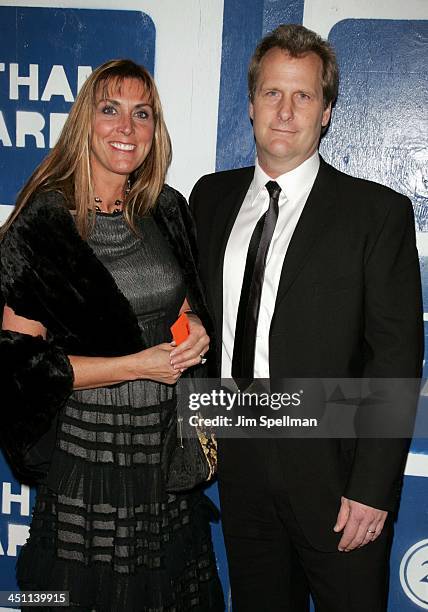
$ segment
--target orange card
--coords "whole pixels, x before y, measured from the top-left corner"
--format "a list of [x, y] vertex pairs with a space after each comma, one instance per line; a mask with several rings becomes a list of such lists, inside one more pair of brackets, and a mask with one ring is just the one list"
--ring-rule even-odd
[[172, 336], [177, 346], [183, 342], [188, 336], [190, 332], [189, 327], [189, 321], [186, 313], [182, 313], [171, 327]]

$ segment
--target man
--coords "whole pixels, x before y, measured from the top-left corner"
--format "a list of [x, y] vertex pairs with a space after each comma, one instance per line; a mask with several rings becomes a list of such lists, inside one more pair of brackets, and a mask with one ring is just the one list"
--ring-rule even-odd
[[[385, 187], [342, 174], [324, 162], [317, 151], [321, 133], [327, 128], [338, 88], [338, 71], [334, 53], [328, 42], [300, 25], [281, 25], [260, 42], [249, 67], [249, 108], [257, 149], [256, 166], [208, 175], [199, 180], [189, 200], [197, 223], [201, 269], [215, 321], [223, 378], [234, 378], [243, 389], [253, 378], [326, 377], [349, 378], [411, 378], [420, 376], [423, 348], [420, 281], [411, 201]], [[276, 440], [219, 440], [219, 482], [225, 540], [228, 555], [234, 612], [306, 611], [305, 580], [319, 612], [386, 611], [389, 551], [408, 443], [401, 439], [294, 439]]]

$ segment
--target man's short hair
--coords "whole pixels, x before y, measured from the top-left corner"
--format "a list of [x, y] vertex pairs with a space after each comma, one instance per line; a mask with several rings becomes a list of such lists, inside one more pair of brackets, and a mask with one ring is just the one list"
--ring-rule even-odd
[[322, 84], [324, 104], [324, 108], [335, 102], [338, 93], [339, 73], [335, 52], [329, 42], [323, 39], [317, 34], [301, 25], [294, 24], [284, 25], [279, 26], [263, 38], [258, 45], [252, 57], [248, 72], [248, 84], [250, 101], [254, 100], [261, 61], [265, 54], [272, 48], [278, 48], [295, 58], [303, 56], [311, 52], [316, 54], [320, 57], [323, 66], [322, 77]]

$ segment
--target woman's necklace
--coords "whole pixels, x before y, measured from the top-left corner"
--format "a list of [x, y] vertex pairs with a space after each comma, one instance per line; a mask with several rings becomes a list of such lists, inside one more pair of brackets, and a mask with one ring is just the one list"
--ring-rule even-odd
[[100, 205], [104, 202], [99, 196], [94, 196], [95, 206], [95, 212], [102, 212], [106, 214], [111, 214], [115, 215], [121, 213], [123, 209], [123, 206], [130, 191], [130, 180], [128, 179], [127, 183], [127, 187], [124, 193], [123, 199], [116, 199], [114, 203], [115, 207], [111, 213], [103, 210]]
[[106, 211], [102, 210], [101, 206], [99, 205], [103, 203], [103, 201], [100, 197], [96, 196], [94, 197], [95, 205], [95, 211], [98, 212], [102, 212], [106, 214], [113, 214], [113, 215], [121, 213], [122, 211], [124, 200], [118, 199], [115, 200], [114, 204], [115, 208], [109, 213]]

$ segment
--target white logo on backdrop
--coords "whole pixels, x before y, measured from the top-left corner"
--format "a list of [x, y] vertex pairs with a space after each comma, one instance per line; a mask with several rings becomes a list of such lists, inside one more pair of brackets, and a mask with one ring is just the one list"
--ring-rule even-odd
[[423, 609], [428, 610], [428, 539], [417, 542], [406, 553], [401, 561], [400, 570], [400, 579], [402, 587], [409, 599]]

